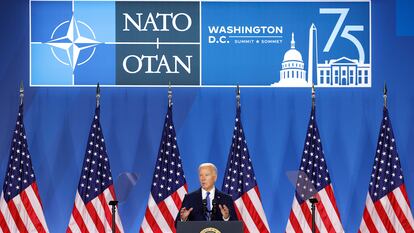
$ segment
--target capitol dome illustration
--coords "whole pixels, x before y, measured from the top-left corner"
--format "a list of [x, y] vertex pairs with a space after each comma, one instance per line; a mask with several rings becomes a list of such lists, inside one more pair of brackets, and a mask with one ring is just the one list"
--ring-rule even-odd
[[281, 65], [282, 67], [280, 71], [280, 81], [271, 85], [273, 86], [309, 86], [306, 77], [306, 72], [304, 68], [304, 64], [301, 53], [295, 48], [294, 32], [293, 34], [292, 32], [291, 47], [284, 55], [283, 61]]
[[[299, 63], [303, 65], [302, 55], [301, 55], [299, 51], [295, 49], [295, 47], [294, 34], [292, 33], [291, 49], [290, 49], [285, 53], [283, 61], [286, 65], [287, 64], [290, 62], [295, 63]], [[283, 65], [282, 63], [282, 69], [284, 66]]]

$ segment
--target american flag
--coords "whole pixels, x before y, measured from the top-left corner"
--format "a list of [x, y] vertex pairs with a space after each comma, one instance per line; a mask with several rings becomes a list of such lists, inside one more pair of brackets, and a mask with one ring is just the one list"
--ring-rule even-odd
[[336, 203], [326, 161], [324, 155], [316, 119], [314, 106], [312, 109], [306, 136], [304, 148], [298, 176], [296, 184], [296, 190], [288, 222], [286, 228], [286, 232], [290, 233], [312, 232], [312, 223], [311, 206], [308, 199], [312, 197], [317, 198], [319, 202], [316, 204], [315, 213], [315, 228], [316, 232], [344, 232], [340, 218], [339, 212]]
[[165, 118], [161, 140], [155, 167], [148, 203], [143, 221], [140, 228], [140, 232], [153, 232], [157, 233], [166, 232], [175, 232], [175, 219], [178, 213], [185, 195], [188, 191], [186, 180], [185, 178], [180, 155], [177, 143], [175, 130], [173, 122], [172, 111], [172, 106], [169, 105]]
[[399, 157], [397, 151], [396, 144], [387, 108], [384, 106], [383, 114], [373, 168], [364, 210], [359, 232], [364, 233], [370, 232], [374, 233], [383, 232], [395, 232], [399, 233], [406, 232], [414, 233], [414, 223], [406, 190]]
[[[90, 130], [87, 146], [79, 182], [76, 194], [75, 201], [68, 227], [66, 232], [80, 232], [84, 233], [88, 232], [92, 233], [99, 232], [112, 232], [112, 219], [111, 206], [107, 203], [112, 200], [116, 200], [111, 171], [103, 134], [100, 122], [100, 107], [96, 107], [95, 113]], [[116, 212], [115, 221], [116, 219], [116, 232], [123, 232], [121, 221], [118, 212]]]
[[43, 212], [35, 176], [27, 143], [26, 135], [23, 120], [23, 105], [20, 105], [15, 129], [13, 133], [13, 137], [12, 141], [9, 161], [2, 192], [0, 202], [0, 228], [1, 232], [48, 232], [48, 230]]
[[224, 177], [222, 191], [232, 196], [236, 212], [238, 219], [242, 220], [244, 227], [244, 232], [262, 232], [260, 233], [270, 232], [269, 226], [267, 220], [261, 201], [260, 194], [253, 167], [249, 154], [245, 137], [241, 120], [241, 109], [238, 105], [236, 112], [235, 125], [233, 133], [232, 144], [230, 150]]

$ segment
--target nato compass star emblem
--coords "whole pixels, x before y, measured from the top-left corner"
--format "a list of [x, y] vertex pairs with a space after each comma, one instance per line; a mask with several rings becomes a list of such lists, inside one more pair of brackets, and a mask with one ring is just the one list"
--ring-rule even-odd
[[[77, 21], [73, 15], [71, 19], [72, 20], [63, 22], [56, 27], [52, 33], [51, 40], [44, 43], [50, 46], [54, 57], [61, 63], [69, 66], [72, 68], [72, 72], [74, 72], [76, 67], [86, 63], [91, 59], [96, 49], [96, 46], [102, 42], [97, 41], [94, 33], [90, 26], [83, 22], [78, 20]], [[67, 30], [65, 35], [57, 38], [57, 34], [66, 28], [67, 26]], [[80, 56], [82, 52], [86, 54], [84, 56]], [[54, 49], [57, 49], [61, 52], [58, 52]], [[90, 35], [83, 36], [88, 33]], [[87, 59], [80, 59], [84, 57]], [[80, 33], [81, 30], [83, 34]]]

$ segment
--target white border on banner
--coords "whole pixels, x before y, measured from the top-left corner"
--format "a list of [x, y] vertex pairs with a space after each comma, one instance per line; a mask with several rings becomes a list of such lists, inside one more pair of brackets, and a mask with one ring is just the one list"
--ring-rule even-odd
[[[166, 0], [109, 0], [73, 0], [71, 1], [84, 2], [82, 1], [89, 2], [152, 2], [156, 1], [161, 2], [199, 2], [199, 13], [200, 11], [199, 21], [200, 33], [199, 38], [200, 42], [174, 42], [174, 44], [199, 44], [199, 57], [200, 55], [199, 62], [200, 71], [199, 78], [199, 85], [170, 85], [174, 87], [196, 88], [194, 87], [219, 88], [235, 88], [237, 85], [202, 85], [202, 42], [201, 44], [202, 36], [202, 2], [264, 2], [262, 3], [271, 2], [320, 2], [324, 3], [329, 2], [337, 3], [348, 2], [369, 2], [369, 23], [370, 27], [369, 36], [370, 58], [371, 80], [371, 86], [361, 88], [371, 88], [372, 84], [372, 11], [372, 4], [371, 0], [293, 0], [271, 0], [267, 1], [261, 0], [237, 0], [233, 1], [225, 0]], [[96, 87], [96, 85], [74, 85], [74, 76], [72, 73], [72, 85], [40, 85], [32, 84], [32, 51], [31, 44], [39, 44], [42, 42], [32, 42], [31, 29], [31, 2], [66, 2], [70, 0], [29, 0], [29, 87], [64, 87]], [[155, 88], [162, 88], [169, 87], [169, 85], [99, 85], [102, 87], [141, 88], [141, 87], [146, 88], [150, 87]], [[239, 85], [241, 87], [248, 88], [292, 88], [290, 87], [279, 87], [259, 85]], [[105, 42], [105, 44], [155, 44], [152, 42]], [[158, 44], [173, 44], [168, 42], [155, 42]], [[343, 86], [341, 87], [334, 87], [337, 88], [356, 88], [349, 86]], [[294, 87], [297, 88], [310, 88], [308, 87]], [[331, 88], [329, 87], [319, 87], [322, 88]]]

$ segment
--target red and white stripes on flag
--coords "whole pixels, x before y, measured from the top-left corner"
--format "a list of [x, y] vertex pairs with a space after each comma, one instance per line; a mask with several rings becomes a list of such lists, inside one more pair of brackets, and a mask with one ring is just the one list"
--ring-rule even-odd
[[4, 193], [1, 194], [0, 205], [0, 230], [5, 233], [8, 232], [48, 232], [47, 226], [46, 224], [44, 215], [42, 211], [42, 207], [38, 193], [37, 186], [34, 182], [33, 184], [29, 186], [17, 196], [7, 202], [4, 198]]
[[339, 233], [344, 232], [340, 218], [327, 165], [323, 151], [322, 145], [316, 120], [315, 108], [313, 105], [307, 131], [304, 148], [298, 174], [294, 199], [286, 228], [286, 233], [293, 233], [312, 232], [312, 222], [311, 205], [309, 201], [310, 198], [317, 198], [318, 202], [315, 209], [315, 228], [317, 233], [322, 232], [332, 232]]
[[48, 230], [42, 208], [41, 200], [39, 194], [36, 179], [26, 138], [25, 130], [23, 122], [23, 104], [20, 104], [15, 129], [13, 133], [9, 160], [2, 191], [0, 199], [0, 232], [48, 232]]
[[366, 202], [360, 227], [358, 232], [363, 233], [375, 233], [388, 232], [393, 233], [414, 232], [414, 223], [407, 194], [405, 189], [405, 185], [402, 185], [374, 203], [369, 195], [367, 195]]
[[[82, 168], [73, 208], [72, 212], [66, 232], [69, 233], [98, 233], [112, 232], [112, 217], [111, 206], [109, 206], [109, 202], [116, 199], [113, 182], [108, 155], [106, 149], [103, 133], [100, 122], [100, 107], [98, 106], [95, 111], [95, 114], [91, 126]], [[116, 231], [122, 233], [123, 229], [118, 210], [115, 215]]]
[[[325, 188], [318, 192], [315, 196], [319, 201], [316, 205], [315, 209], [316, 213], [315, 218], [316, 232], [335, 232], [337, 233], [344, 232], [339, 216], [340, 216], [338, 210], [333, 192], [331, 184]], [[295, 196], [286, 229], [286, 233], [299, 233], [312, 232], [312, 226], [311, 205], [307, 200], [300, 205], [298, 201]]]
[[383, 117], [380, 128], [377, 147], [365, 206], [359, 230], [360, 233], [380, 233], [384, 232], [395, 233], [414, 233], [414, 222], [407, 193], [405, 187], [403, 174], [390, 119], [388, 113], [388, 109], [384, 106], [383, 113]]
[[[77, 233], [81, 232], [83, 233], [108, 232], [112, 232], [112, 219], [111, 206], [108, 205], [109, 201], [117, 199], [115, 197], [113, 185], [111, 185], [100, 194], [92, 200], [85, 205], [83, 201], [78, 192], [77, 192], [74, 205], [66, 233], [71, 233], [69, 232]], [[122, 224], [118, 213], [115, 216], [116, 228], [116, 232], [123, 232]]]
[[164, 123], [162, 135], [151, 186], [151, 190], [144, 218], [140, 228], [140, 233], [162, 233], [175, 232], [175, 219], [179, 212], [184, 197], [188, 190], [176, 138], [175, 128], [173, 123], [172, 104], [169, 104]]
[[244, 193], [241, 197], [234, 201], [235, 209], [238, 218], [242, 220], [245, 232], [258, 232], [262, 233], [266, 232], [270, 232], [269, 226], [262, 205], [258, 188], [256, 187], [249, 190], [248, 192]]
[[148, 204], [145, 212], [145, 216], [140, 229], [140, 233], [148, 233], [152, 232], [156, 233], [171, 232], [175, 232], [174, 221], [179, 212], [179, 208], [180, 208], [185, 195], [188, 191], [186, 185], [180, 188], [175, 192], [162, 201], [157, 204], [150, 193]]
[[254, 232], [258, 232], [263, 233], [270, 232], [270, 230], [262, 204], [258, 185], [253, 167], [252, 161], [250, 157], [248, 148], [241, 119], [241, 109], [240, 104], [238, 104], [236, 110], [235, 124], [233, 132], [232, 141], [227, 162], [222, 188], [223, 192], [231, 195], [237, 216], [243, 223], [245, 233]]

